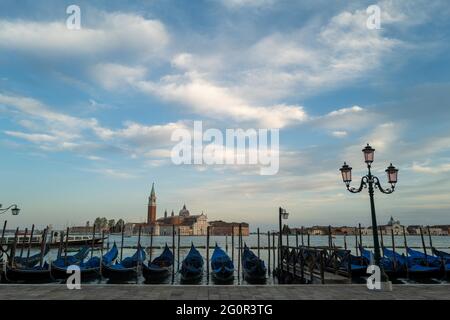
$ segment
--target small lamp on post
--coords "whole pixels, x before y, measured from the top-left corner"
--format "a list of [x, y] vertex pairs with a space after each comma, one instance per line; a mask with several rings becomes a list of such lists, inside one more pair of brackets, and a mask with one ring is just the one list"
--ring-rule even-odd
[[6, 213], [9, 210], [11, 210], [12, 215], [17, 216], [19, 214], [20, 210], [16, 204], [14, 204], [4, 209], [2, 209], [2, 205], [0, 203], [0, 214]]

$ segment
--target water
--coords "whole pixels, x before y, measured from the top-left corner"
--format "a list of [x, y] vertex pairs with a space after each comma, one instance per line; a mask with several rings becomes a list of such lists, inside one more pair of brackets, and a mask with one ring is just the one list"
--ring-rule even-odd
[[[202, 236], [180, 236], [180, 252], [178, 261], [178, 238], [175, 236], [175, 269], [176, 273], [174, 281], [175, 285], [180, 284], [180, 275], [177, 271], [177, 267], [188, 253], [191, 243], [195, 245], [205, 260], [203, 278], [197, 284], [207, 285], [215, 283], [210, 275], [208, 283], [206, 268], [206, 237]], [[210, 250], [209, 254], [211, 258], [216, 242], [224, 251], [228, 247], [227, 254], [232, 257], [231, 237], [219, 236], [210, 236]], [[159, 255], [163, 250], [166, 242], [172, 250], [172, 236], [153, 236], [153, 242], [152, 259]], [[131, 256], [135, 252], [138, 240], [138, 236], [124, 237], [123, 257]], [[442, 236], [433, 236], [432, 239], [433, 246], [443, 251], [450, 252], [450, 237]], [[268, 267], [268, 261], [269, 253], [267, 249], [268, 245], [268, 240], [267, 233], [260, 235], [260, 258], [264, 260]], [[234, 256], [235, 274], [234, 282], [229, 284], [247, 284], [242, 278], [238, 279], [238, 254], [237, 245], [238, 239], [236, 236], [234, 240], [235, 246]], [[328, 246], [328, 236], [310, 236], [310, 246]], [[422, 242], [420, 236], [406, 236], [408, 247], [422, 250]], [[243, 242], [253, 250], [257, 255], [257, 235], [253, 234], [247, 237], [243, 237]], [[106, 252], [107, 242], [111, 247], [114, 241], [115, 241], [119, 249], [120, 256], [121, 235], [111, 235], [108, 241], [104, 244], [104, 252]], [[404, 253], [404, 241], [403, 236], [394, 236], [397, 252]], [[146, 264], [149, 258], [150, 236], [141, 236], [141, 245], [146, 248], [147, 258]], [[347, 236], [346, 239], [348, 249], [355, 255], [355, 236]], [[333, 243], [339, 247], [344, 247], [344, 236], [333, 236]], [[362, 236], [362, 242], [365, 247], [373, 247], [372, 236]], [[271, 248], [270, 253], [270, 270], [273, 271], [277, 257]], [[55, 260], [57, 253], [57, 249], [52, 249], [46, 259]], [[392, 244], [390, 236], [383, 236], [385, 246], [390, 248]], [[289, 238], [289, 246], [296, 246], [296, 236], [292, 234]], [[266, 283], [268, 286], [278, 283], [272, 276], [268, 276]], [[144, 277], [140, 277], [138, 279], [134, 279], [128, 283], [144, 283]], [[88, 283], [108, 283], [106, 279], [96, 279]], [[428, 237], [426, 237], [427, 252], [430, 253], [430, 246]], [[170, 275], [163, 284], [169, 284], [173, 282]], [[283, 236], [283, 245], [287, 244], [287, 236]], [[439, 279], [431, 280], [431, 283], [441, 282]], [[94, 255], [99, 255], [101, 250], [97, 249]], [[304, 235], [304, 244], [307, 245], [307, 237]], [[299, 234], [298, 239], [299, 246], [301, 244], [301, 237]], [[270, 247], [272, 248], [272, 235], [270, 236]], [[400, 279], [399, 282], [407, 282], [407, 279]], [[79, 248], [70, 248], [70, 251], [75, 251]], [[32, 254], [38, 251], [33, 249]], [[275, 237], [275, 243], [279, 239]]]

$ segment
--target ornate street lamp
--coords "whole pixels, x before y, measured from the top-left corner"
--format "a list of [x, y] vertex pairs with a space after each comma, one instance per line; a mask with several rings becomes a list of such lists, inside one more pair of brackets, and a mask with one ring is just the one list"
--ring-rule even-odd
[[391, 164], [385, 171], [387, 174], [390, 188], [384, 189], [381, 185], [379, 178], [371, 174], [371, 166], [374, 160], [374, 154], [375, 150], [368, 144], [363, 150], [365, 160], [368, 170], [368, 174], [361, 178], [360, 188], [349, 187], [352, 180], [352, 168], [344, 162], [344, 164], [340, 170], [342, 175], [342, 179], [346, 186], [348, 191], [352, 193], [360, 193], [364, 188], [368, 188], [370, 198], [371, 212], [373, 236], [374, 248], [374, 255], [375, 263], [382, 271], [382, 277], [387, 278], [380, 262], [381, 258], [380, 248], [378, 236], [378, 230], [375, 210], [374, 195], [374, 190], [377, 189], [386, 194], [390, 194], [394, 192], [399, 170]]
[[278, 238], [279, 245], [278, 264], [279, 273], [281, 270], [283, 260], [282, 241], [282, 219], [287, 220], [289, 215], [290, 214], [286, 211], [287, 210], [280, 207], [279, 208], [279, 240]]
[[20, 211], [21, 210], [17, 207], [18, 206], [14, 204], [4, 209], [2, 209], [2, 205], [0, 203], [0, 214], [6, 213], [9, 210], [11, 210], [12, 215], [18, 215]]

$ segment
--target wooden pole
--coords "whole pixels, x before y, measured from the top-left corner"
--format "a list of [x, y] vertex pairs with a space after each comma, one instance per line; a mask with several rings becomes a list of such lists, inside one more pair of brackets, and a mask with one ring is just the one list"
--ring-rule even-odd
[[41, 244], [40, 261], [40, 267], [44, 266], [43, 265], [43, 261], [45, 249], [47, 235], [48, 229], [48, 227], [44, 229], [43, 235], [41, 240]]
[[425, 243], [423, 233], [422, 227], [419, 228], [420, 232], [421, 238], [423, 249], [425, 255], [426, 263], [428, 266], [427, 252]]
[[347, 251], [347, 246], [346, 233], [344, 233], [344, 250]]
[[268, 275], [272, 274], [271, 273], [270, 263], [271, 261], [271, 247], [270, 242], [271, 240], [270, 235], [270, 231], [267, 232], [268, 240], [268, 244], [267, 248], [268, 252]]
[[332, 244], [332, 239], [331, 230], [331, 226], [330, 224], [328, 228], [328, 233], [329, 247], [331, 250]]
[[257, 228], [257, 255], [259, 259], [260, 257], [260, 230], [261, 229]]
[[393, 260], [394, 270], [398, 269], [397, 268], [397, 265], [395, 253], [396, 251], [395, 245], [395, 241], [394, 232], [392, 228], [391, 229], [391, 235], [392, 249], [394, 254], [393, 257], [394, 262]]
[[232, 225], [231, 234], [231, 250], [233, 251], [231, 251], [233, 266], [234, 264], [234, 254], [235, 250], [234, 245], [234, 225]]
[[358, 225], [359, 233], [359, 243], [361, 247], [363, 245], [362, 240], [362, 233], [361, 224]]
[[241, 224], [239, 224], [238, 241], [238, 284], [240, 284], [240, 280], [241, 264], [241, 256], [240, 252], [241, 248]]
[[[102, 273], [102, 263], [103, 259], [104, 245], [103, 241], [104, 237], [104, 232], [106, 231], [102, 230], [102, 241], [101, 246], [100, 263], [100, 276]], [[107, 250], [109, 250], [108, 248]]]
[[57, 258], [61, 258], [62, 254], [63, 245], [64, 239], [64, 231], [61, 231], [60, 234], [60, 241], [59, 245]]
[[429, 237], [430, 247], [433, 248], [432, 238], [431, 235], [430, 228], [431, 227], [427, 226], [427, 229]]
[[296, 227], [296, 248], [300, 247], [299, 246], [298, 230]]
[[358, 234], [356, 226], [354, 229], [355, 241], [355, 245], [356, 255], [359, 256], [360, 256], [359, 252], [358, 239]]
[[149, 260], [151, 263], [152, 259], [153, 243], [153, 234], [154, 230], [153, 228], [155, 227], [151, 226], [150, 233], [150, 245]]
[[22, 258], [23, 254], [24, 246], [25, 248], [26, 238], [28, 234], [28, 228], [25, 228], [25, 232], [22, 240], [22, 244], [20, 252], [20, 258]]
[[303, 247], [304, 245], [304, 228], [302, 225], [301, 230], [301, 243]]
[[180, 239], [181, 235], [180, 232], [180, 228], [178, 228], [178, 235], [177, 252], [177, 271], [179, 271], [180, 265]]
[[121, 231], [121, 244], [120, 257], [120, 261], [124, 260], [123, 259], [123, 253], [124, 237], [124, 232], [125, 224], [123, 220]]
[[307, 237], [307, 244], [309, 248], [310, 246], [310, 235], [308, 230]]
[[[175, 225], [173, 225], [172, 228], [172, 249], [173, 255], [175, 252]], [[175, 276], [175, 265], [173, 262], [172, 267], [172, 284], [174, 284]]]
[[225, 238], [226, 236], [225, 241], [225, 246], [226, 252], [228, 255], [228, 236], [226, 233]]
[[93, 228], [92, 240], [91, 247], [91, 258], [93, 257], [93, 253], [95, 244], [95, 237], [96, 227], [94, 223]]
[[209, 255], [210, 237], [210, 226], [207, 226], [206, 244], [206, 254], [207, 272], [207, 284], [209, 284]]
[[[404, 242], [405, 252], [406, 260], [408, 257], [408, 252], [407, 247], [408, 249], [407, 243], [405, 227], [403, 226], [402, 226]], [[408, 263], [406, 263], [407, 278], [409, 279], [409, 270]]]
[[0, 242], [0, 246], [2, 246], [3, 245], [4, 237], [6, 229], [7, 224], [7, 220], [5, 220], [4, 223], [2, 231], [1, 239]]
[[381, 247], [384, 248], [384, 245], [383, 234], [381, 226], [379, 226], [379, 230], [381, 241]]
[[138, 234], [138, 248], [140, 248], [141, 238], [142, 225], [139, 225]]
[[15, 258], [16, 246], [18, 239], [19, 227], [16, 228], [16, 230], [13, 245], [11, 246], [10, 255], [10, 259], [9, 263], [12, 268]]
[[275, 276], [276, 264], [276, 251], [277, 253], [275, 238], [275, 233], [276, 232], [272, 231], [272, 241], [273, 259], [272, 272], [273, 276]]
[[67, 266], [67, 251], [69, 236], [69, 227], [67, 227], [66, 231], [65, 240], [64, 257], [64, 265]]

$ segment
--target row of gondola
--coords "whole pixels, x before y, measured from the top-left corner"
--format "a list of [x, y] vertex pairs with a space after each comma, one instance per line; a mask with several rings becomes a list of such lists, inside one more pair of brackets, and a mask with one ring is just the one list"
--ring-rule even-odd
[[[43, 261], [43, 257], [49, 251], [26, 258], [16, 257], [5, 262], [4, 277], [7, 281], [16, 282], [47, 282], [65, 279], [70, 276], [69, 267], [75, 265], [79, 268], [82, 281], [101, 276], [112, 281], [129, 281], [137, 278], [140, 269], [147, 282], [155, 283], [162, 282], [174, 271], [174, 254], [167, 245], [159, 256], [145, 264], [146, 255], [145, 251], [139, 244], [134, 254], [118, 261], [118, 250], [115, 243], [102, 257], [92, 256], [92, 248], [85, 246], [79, 249], [76, 253], [71, 255], [58, 253], [57, 259], [49, 263]], [[211, 259], [211, 273], [214, 280], [219, 283], [229, 283], [234, 280], [235, 270], [233, 262], [224, 250], [216, 244]], [[189, 252], [183, 260], [179, 271], [182, 282], [189, 283], [199, 282], [202, 278], [204, 273], [204, 259], [192, 243]], [[249, 283], [265, 281], [266, 276], [266, 268], [264, 262], [255, 255], [248, 247], [244, 246], [242, 253], [242, 269], [244, 277]], [[91, 258], [86, 259], [91, 251]]]
[[[397, 253], [394, 248], [390, 249], [382, 246], [383, 257], [381, 257], [380, 263], [385, 273], [391, 278], [433, 278], [448, 277], [450, 274], [450, 254], [436, 249], [433, 246], [431, 255], [406, 247], [406, 254]], [[340, 250], [341, 258], [341, 269], [346, 269], [350, 266], [352, 277], [359, 277], [367, 274], [366, 271], [368, 266], [373, 264], [374, 257], [373, 252], [360, 245], [359, 248], [360, 256], [356, 256], [351, 254], [345, 254], [344, 250]]]

